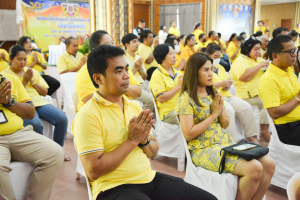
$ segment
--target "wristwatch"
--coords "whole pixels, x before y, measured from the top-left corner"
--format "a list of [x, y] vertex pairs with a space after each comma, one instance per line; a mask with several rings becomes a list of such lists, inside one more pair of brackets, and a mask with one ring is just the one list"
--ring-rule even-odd
[[150, 143], [150, 139], [148, 138], [147, 137], [147, 142], [144, 144], [140, 144], [139, 142], [138, 146], [141, 148], [144, 148], [145, 147]]
[[11, 98], [8, 103], [9, 104], [4, 104], [2, 103], [3, 106], [7, 108], [10, 107], [12, 107], [15, 103], [14, 99], [12, 98]]

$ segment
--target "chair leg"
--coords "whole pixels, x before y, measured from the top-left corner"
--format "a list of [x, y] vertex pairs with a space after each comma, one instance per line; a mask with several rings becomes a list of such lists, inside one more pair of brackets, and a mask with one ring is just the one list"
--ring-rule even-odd
[[76, 180], [80, 180], [80, 175], [77, 171], [76, 174]]
[[177, 170], [180, 171], [184, 171], [185, 169], [185, 157], [181, 157], [183, 158], [178, 158], [178, 165]]

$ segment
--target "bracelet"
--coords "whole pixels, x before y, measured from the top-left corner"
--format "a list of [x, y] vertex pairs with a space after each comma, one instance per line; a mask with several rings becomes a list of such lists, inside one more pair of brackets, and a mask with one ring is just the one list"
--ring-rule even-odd
[[298, 97], [297, 96], [293, 97], [298, 101], [298, 104], [300, 104], [300, 101]]

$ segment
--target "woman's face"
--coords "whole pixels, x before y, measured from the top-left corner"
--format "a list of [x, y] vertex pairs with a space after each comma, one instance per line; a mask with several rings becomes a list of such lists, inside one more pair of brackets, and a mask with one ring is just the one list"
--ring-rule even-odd
[[240, 47], [242, 42], [237, 40], [235, 40], [234, 43], [236, 47]]
[[173, 21], [171, 25], [172, 27], [176, 27], [176, 22]]
[[249, 54], [249, 57], [254, 60], [256, 60], [260, 55], [260, 50], [261, 46], [259, 43], [255, 45], [251, 50]]
[[213, 68], [212, 64], [210, 60], [209, 60], [199, 69], [198, 74], [198, 86], [202, 87], [211, 86], [213, 83]]
[[164, 60], [162, 64], [169, 66], [174, 66], [176, 63], [176, 57], [174, 49], [170, 46], [169, 47], [169, 51]]
[[236, 40], [237, 36], [236, 34], [232, 40], [234, 42]]
[[195, 45], [196, 44], [196, 40], [194, 35], [190, 40], [187, 41], [187, 45], [191, 47]]
[[212, 55], [211, 53], [211, 57], [213, 60], [218, 59], [220, 58], [221, 52], [222, 51], [215, 51]]
[[32, 49], [32, 44], [30, 43], [32, 43], [30, 39], [28, 38], [24, 44], [24, 47], [26, 51], [31, 51]]
[[26, 66], [27, 62], [27, 54], [23, 51], [18, 52], [17, 55], [13, 58], [15, 59], [10, 59], [10, 60], [12, 64], [12, 68], [16, 70], [17, 71], [19, 71], [24, 70], [22, 69]]

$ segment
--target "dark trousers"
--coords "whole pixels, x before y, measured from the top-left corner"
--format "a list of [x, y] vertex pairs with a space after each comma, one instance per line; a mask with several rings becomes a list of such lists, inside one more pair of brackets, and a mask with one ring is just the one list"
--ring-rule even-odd
[[42, 75], [42, 76], [48, 85], [49, 86], [47, 95], [51, 96], [60, 86], [60, 82], [56, 79], [48, 75]]
[[147, 80], [150, 81], [153, 73], [155, 70], [156, 69], [158, 68], [156, 67], [152, 67], [148, 69], [147, 72]]
[[197, 187], [185, 182], [180, 178], [175, 177], [163, 174], [157, 172], [155, 177], [150, 183], [144, 184], [125, 184], [100, 193], [97, 198], [97, 200], [217, 200], [217, 198], [211, 194]]
[[280, 141], [286, 144], [300, 146], [300, 121], [294, 121], [296, 122], [286, 123], [288, 124], [275, 125]]

